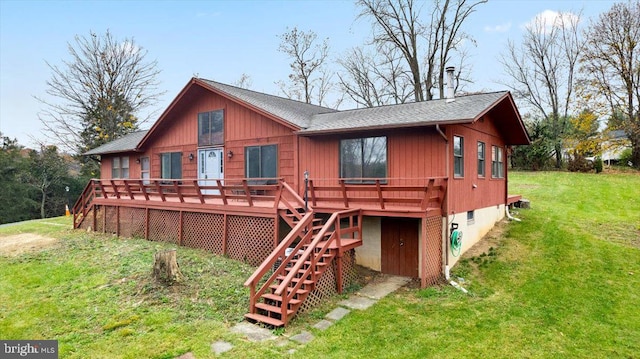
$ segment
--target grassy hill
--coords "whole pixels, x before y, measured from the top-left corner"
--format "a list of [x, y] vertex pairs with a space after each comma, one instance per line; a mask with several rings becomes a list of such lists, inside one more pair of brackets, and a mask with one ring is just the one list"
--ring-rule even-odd
[[531, 200], [531, 209], [516, 214], [523, 221], [508, 223], [487, 253], [464, 258], [452, 271], [470, 291], [468, 296], [448, 285], [424, 289], [408, 287], [387, 297], [366, 311], [354, 311], [325, 331], [317, 331], [309, 326], [333, 308], [330, 304], [297, 319], [285, 330], [276, 332], [284, 337], [307, 329], [317, 337], [304, 347], [286, 340], [253, 343], [228, 331], [228, 327], [237, 323], [248, 306], [248, 292], [241, 284], [253, 270], [244, 264], [196, 250], [179, 248], [178, 257], [186, 283], [165, 289], [149, 280], [154, 252], [171, 247], [165, 244], [68, 230], [70, 219], [62, 218], [0, 228], [0, 238], [27, 232], [59, 239], [45, 247], [19, 254], [0, 254], [0, 339], [59, 339], [62, 358], [172, 358], [190, 351], [198, 358], [214, 358], [209, 345], [216, 340], [227, 340], [236, 347], [222, 356], [231, 358], [316, 357], [354, 358], [497, 357], [637, 358], [640, 348], [640, 176], [636, 173], [610, 174], [579, 174], [558, 172], [510, 173], [510, 193], [518, 193]]

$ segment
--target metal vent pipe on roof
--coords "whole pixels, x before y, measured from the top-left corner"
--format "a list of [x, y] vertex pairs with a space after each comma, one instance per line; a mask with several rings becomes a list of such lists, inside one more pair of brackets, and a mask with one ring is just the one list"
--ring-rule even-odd
[[454, 75], [455, 67], [451, 66], [450, 66], [446, 68], [447, 78], [447, 86], [446, 97], [447, 101], [445, 102], [451, 102], [455, 101], [454, 84]]

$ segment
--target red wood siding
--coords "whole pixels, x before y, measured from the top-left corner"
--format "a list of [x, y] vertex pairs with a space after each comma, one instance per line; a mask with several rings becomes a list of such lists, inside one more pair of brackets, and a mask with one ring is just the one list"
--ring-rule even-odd
[[115, 157], [129, 157], [129, 178], [133, 179], [140, 177], [140, 164], [136, 163], [136, 159], [142, 156], [139, 153], [131, 152], [129, 153], [122, 153], [115, 155], [105, 155], [101, 156], [101, 162], [100, 166], [101, 170], [100, 177], [103, 178], [111, 178], [112, 166], [112, 159]]
[[[500, 136], [497, 129], [489, 116], [484, 116], [483, 119], [472, 124], [449, 126], [446, 130], [447, 136], [452, 139], [454, 135], [464, 137], [464, 178], [457, 178], [453, 177], [453, 141], [450, 139], [449, 158], [450, 164], [448, 190], [449, 202], [448, 214], [459, 213], [505, 203], [506, 193], [506, 178], [496, 179], [491, 178], [491, 146], [499, 146], [504, 148], [504, 142]], [[477, 173], [477, 145], [478, 141], [485, 142], [485, 178], [479, 177]], [[503, 157], [505, 170], [506, 168], [506, 151]]]
[[393, 180], [388, 184], [403, 185], [400, 179], [422, 179], [432, 177], [446, 176], [445, 161], [445, 143], [443, 138], [432, 128], [407, 129], [385, 131], [384, 133], [369, 133], [347, 136], [326, 136], [300, 137], [300, 179], [305, 170], [309, 171], [310, 178], [317, 179], [337, 179], [330, 185], [335, 185], [339, 176], [339, 156], [340, 140], [344, 138], [351, 138], [381, 136], [387, 136], [387, 176]]
[[[150, 156], [150, 178], [161, 178], [161, 161], [160, 154], [168, 152], [182, 152], [182, 178], [197, 178], [198, 174], [197, 161], [197, 149], [198, 113], [222, 109], [224, 110], [224, 136], [225, 140], [224, 149], [225, 153], [224, 174], [225, 178], [245, 178], [244, 149], [247, 146], [274, 144], [278, 145], [278, 177], [284, 177], [289, 183], [294, 183], [294, 151], [295, 137], [292, 130], [254, 111], [198, 86], [193, 86], [173, 108], [166, 116], [146, 144], [147, 149], [144, 153], [136, 154], [136, 157]], [[102, 178], [111, 178], [111, 169], [103, 164]], [[140, 164], [133, 164], [138, 168], [133, 177], [133, 171], [130, 178], [137, 178], [140, 176]], [[233, 157], [226, 157], [229, 151], [233, 152]], [[189, 154], [194, 154], [194, 159], [189, 161]]]

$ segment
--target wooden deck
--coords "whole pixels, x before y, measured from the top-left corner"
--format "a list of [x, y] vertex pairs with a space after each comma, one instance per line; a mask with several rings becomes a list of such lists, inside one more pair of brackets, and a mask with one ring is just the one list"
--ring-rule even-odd
[[74, 226], [91, 205], [101, 205], [202, 212], [243, 214], [248, 215], [271, 215], [281, 211], [313, 207], [318, 212], [330, 213], [356, 208], [363, 210], [363, 215], [417, 217], [441, 215], [441, 206], [446, 190], [447, 178], [432, 178], [428, 179], [412, 179], [410, 183], [402, 183], [397, 179], [374, 179], [365, 184], [353, 184], [347, 179], [325, 180], [309, 180], [307, 188], [307, 202], [303, 202], [304, 194], [297, 194], [283, 179], [268, 179], [212, 180], [203, 185], [203, 180], [185, 179], [175, 180], [155, 179], [151, 180], [131, 179], [97, 179], [91, 180], [73, 208]]

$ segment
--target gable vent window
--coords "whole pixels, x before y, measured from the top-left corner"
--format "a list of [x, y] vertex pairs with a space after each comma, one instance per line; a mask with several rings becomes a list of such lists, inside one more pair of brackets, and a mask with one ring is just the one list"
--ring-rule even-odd
[[207, 146], [220, 145], [224, 144], [224, 110], [217, 110], [208, 112], [200, 113], [198, 115], [198, 147]]

